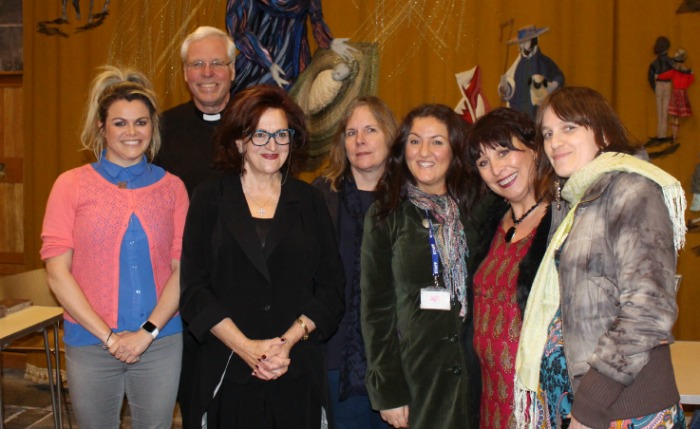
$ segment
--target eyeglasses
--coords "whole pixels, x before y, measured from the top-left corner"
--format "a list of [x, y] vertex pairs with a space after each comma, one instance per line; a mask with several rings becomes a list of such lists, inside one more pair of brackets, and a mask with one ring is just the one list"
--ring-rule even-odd
[[294, 129], [281, 129], [273, 133], [268, 132], [264, 130], [256, 130], [250, 135], [250, 139], [254, 146], [265, 146], [269, 142], [271, 138], [274, 138], [276, 144], [281, 145], [288, 145], [291, 141], [294, 135]]
[[186, 63], [186, 67], [191, 70], [203, 70], [206, 68], [207, 64], [211, 70], [216, 71], [222, 71], [228, 67], [233, 61], [224, 62], [220, 60], [214, 60], [208, 63], [202, 60], [198, 60], [192, 62]]

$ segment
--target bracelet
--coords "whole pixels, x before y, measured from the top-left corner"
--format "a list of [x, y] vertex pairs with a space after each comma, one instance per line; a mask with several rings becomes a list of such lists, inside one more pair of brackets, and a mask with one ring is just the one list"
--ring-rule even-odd
[[308, 340], [309, 336], [309, 331], [304, 321], [300, 318], [295, 321], [300, 324], [304, 331], [304, 335], [300, 339], [304, 341]]
[[114, 333], [113, 330], [110, 329], [110, 332], [108, 336], [103, 344], [102, 348], [105, 350], [109, 349], [108, 348], [108, 342], [111, 337]]

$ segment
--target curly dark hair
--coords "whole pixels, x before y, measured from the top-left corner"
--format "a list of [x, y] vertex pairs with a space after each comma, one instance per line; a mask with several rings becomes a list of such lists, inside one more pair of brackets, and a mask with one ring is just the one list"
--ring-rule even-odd
[[464, 163], [464, 152], [469, 126], [463, 119], [448, 106], [440, 104], [424, 104], [413, 109], [405, 117], [400, 125], [391, 148], [385, 171], [377, 186], [376, 201], [377, 209], [377, 221], [380, 222], [396, 210], [406, 197], [405, 184], [410, 183], [415, 184], [415, 180], [409, 169], [405, 159], [405, 153], [406, 143], [414, 122], [418, 118], [432, 117], [446, 125], [448, 132], [448, 138], [453, 157], [446, 174], [446, 183], [447, 193], [459, 203], [466, 201], [468, 189], [468, 175]]
[[[285, 112], [289, 127], [294, 130], [294, 136], [290, 146], [290, 154], [282, 167], [288, 166], [290, 172], [294, 174], [302, 163], [305, 156], [302, 150], [305, 146], [308, 138], [308, 132], [303, 111], [284, 90], [276, 86], [268, 85], [257, 85], [241, 91], [235, 95], [223, 113], [221, 123], [216, 132], [214, 139], [215, 154], [213, 163], [214, 168], [234, 174], [244, 174], [243, 155], [239, 151], [235, 141], [248, 139], [251, 133], [256, 130], [261, 117], [268, 109], [279, 109]], [[295, 156], [291, 156], [293, 151]]]
[[497, 149], [501, 147], [516, 151], [523, 150], [515, 148], [512, 139], [517, 139], [527, 148], [535, 153], [535, 177], [534, 184], [535, 196], [538, 200], [542, 198], [546, 201], [551, 201], [553, 197], [554, 172], [550, 163], [544, 153], [539, 153], [536, 137], [537, 135], [535, 123], [528, 115], [510, 108], [497, 108], [477, 120], [468, 137], [466, 151], [466, 167], [471, 177], [475, 177], [474, 186], [480, 188], [473, 193], [475, 200], [486, 194], [488, 187], [483, 181], [475, 178], [480, 178], [480, 174], [476, 165], [485, 148]]

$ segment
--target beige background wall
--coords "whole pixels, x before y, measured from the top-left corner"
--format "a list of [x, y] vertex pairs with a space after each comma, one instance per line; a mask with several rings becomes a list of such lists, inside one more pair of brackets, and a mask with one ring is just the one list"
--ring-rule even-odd
[[[555, 60], [565, 74], [567, 85], [589, 85], [604, 94], [613, 104], [633, 135], [643, 142], [656, 131], [654, 96], [645, 79], [648, 66], [654, 57], [651, 49], [657, 36], [667, 35], [673, 48], [683, 47], [689, 52], [689, 65], [700, 65], [700, 13], [675, 14], [682, 0], [460, 0], [327, 0], [323, 2], [325, 18], [336, 37], [348, 37], [356, 41], [378, 41], [381, 51], [379, 95], [401, 116], [420, 102], [439, 102], [453, 106], [461, 99], [453, 74], [480, 64], [482, 70], [484, 91], [492, 106], [497, 106], [496, 87], [500, 75], [518, 54], [514, 47], [508, 50], [499, 37], [508, 37], [508, 28], [501, 35], [501, 23], [514, 19], [513, 36], [519, 27], [531, 24], [552, 29], [539, 38], [542, 51]], [[225, 0], [112, 0], [109, 15], [102, 26], [78, 34], [71, 31], [81, 22], [64, 25], [69, 37], [48, 36], [35, 32], [36, 22], [60, 17], [60, 2], [24, 0], [25, 71], [24, 75], [25, 203], [25, 255], [28, 268], [41, 266], [38, 256], [40, 228], [45, 202], [56, 175], [88, 160], [78, 150], [78, 131], [87, 88], [96, 66], [108, 62], [138, 66], [152, 77], [166, 109], [186, 99], [186, 92], [180, 77], [178, 47], [183, 36], [200, 24], [223, 27]], [[689, 234], [687, 250], [680, 255], [679, 270], [684, 276], [679, 295], [681, 310], [676, 329], [677, 338], [700, 340], [700, 320], [694, 311], [700, 299], [697, 283], [700, 278], [700, 259], [688, 250], [700, 244], [700, 234]], [[697, 158], [700, 129], [700, 89], [697, 84], [688, 91], [697, 114], [681, 127], [681, 148], [674, 154], [655, 162], [679, 178], [687, 190]], [[89, 0], [81, 0], [81, 8], [88, 10]]]

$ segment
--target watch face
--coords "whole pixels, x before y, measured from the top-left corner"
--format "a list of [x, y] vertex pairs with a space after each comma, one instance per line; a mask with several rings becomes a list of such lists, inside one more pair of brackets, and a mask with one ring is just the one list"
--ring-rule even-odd
[[142, 326], [143, 329], [150, 333], [152, 333], [156, 330], [156, 326], [151, 322], [150, 321], [146, 321]]

